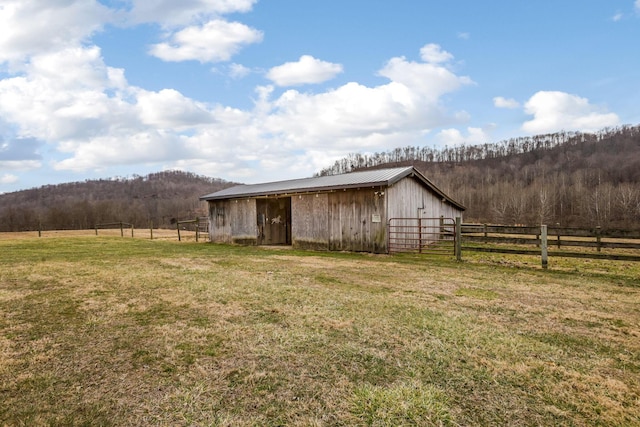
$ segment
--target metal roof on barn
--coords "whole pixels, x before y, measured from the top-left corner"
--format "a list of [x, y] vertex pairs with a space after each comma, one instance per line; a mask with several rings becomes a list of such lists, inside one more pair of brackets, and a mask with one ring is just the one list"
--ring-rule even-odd
[[256, 184], [239, 185], [203, 196], [199, 199], [208, 201], [241, 198], [277, 196], [284, 196], [303, 193], [323, 192], [367, 187], [390, 186], [404, 178], [410, 176], [415, 178], [439, 196], [459, 209], [466, 209], [462, 205], [450, 198], [413, 167], [407, 167], [371, 170], [342, 174]]

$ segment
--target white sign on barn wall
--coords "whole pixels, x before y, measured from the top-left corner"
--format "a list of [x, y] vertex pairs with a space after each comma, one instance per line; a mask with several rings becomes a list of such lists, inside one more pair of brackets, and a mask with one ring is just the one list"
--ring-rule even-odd
[[372, 223], [379, 223], [381, 222], [381, 218], [380, 214], [372, 214]]

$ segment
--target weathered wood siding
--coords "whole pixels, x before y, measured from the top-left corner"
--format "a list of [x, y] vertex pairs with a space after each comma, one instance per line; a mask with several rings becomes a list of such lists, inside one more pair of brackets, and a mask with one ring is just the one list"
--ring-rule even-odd
[[[414, 220], [393, 220], [393, 227], [394, 240], [401, 241], [405, 238], [410, 242], [407, 246], [415, 245], [435, 242], [443, 238], [443, 230], [453, 232], [451, 225], [452, 221], [458, 216], [462, 217], [462, 211], [443, 200], [436, 194], [414, 179], [409, 177], [398, 182], [387, 189], [389, 208], [389, 218], [421, 218], [418, 222]], [[445, 221], [441, 222], [439, 217], [444, 217]], [[441, 227], [444, 223], [445, 227]]]
[[442, 200], [435, 194], [421, 184], [417, 180], [408, 177], [387, 188], [386, 193], [389, 205], [389, 218], [438, 218], [443, 215], [446, 218], [454, 218], [457, 216], [462, 216], [462, 211]]
[[329, 250], [360, 251], [378, 253], [387, 253], [386, 210], [386, 196], [379, 193], [385, 192], [384, 188], [369, 188], [356, 190], [339, 191], [329, 194]]
[[223, 200], [219, 201], [211, 201], [208, 203], [209, 207], [209, 236], [211, 242], [226, 243], [231, 243], [231, 226], [232, 218], [230, 215], [230, 206], [231, 202], [227, 200]]
[[209, 233], [211, 242], [228, 243], [257, 244], [256, 202], [255, 199], [237, 199], [231, 200], [213, 201], [209, 202], [210, 222], [210, 228]]
[[291, 205], [292, 215], [292, 243], [294, 247], [304, 249], [312, 249], [325, 250], [329, 249], [329, 222], [328, 218], [329, 210], [328, 203], [329, 197], [325, 192], [324, 194], [307, 194], [292, 197]]

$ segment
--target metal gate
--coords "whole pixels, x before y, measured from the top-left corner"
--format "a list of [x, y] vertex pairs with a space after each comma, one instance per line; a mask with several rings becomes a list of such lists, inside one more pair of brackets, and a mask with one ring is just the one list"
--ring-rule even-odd
[[455, 255], [456, 242], [455, 241], [455, 220], [451, 218], [438, 217], [440, 218], [390, 218], [388, 226], [388, 243], [389, 253], [410, 252], [423, 253], [427, 254], [432, 253], [450, 254]]

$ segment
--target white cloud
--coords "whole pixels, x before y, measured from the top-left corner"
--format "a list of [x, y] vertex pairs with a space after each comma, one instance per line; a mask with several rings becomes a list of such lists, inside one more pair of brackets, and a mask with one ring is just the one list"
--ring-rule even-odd
[[208, 110], [206, 105], [194, 101], [185, 97], [177, 91], [172, 89], [164, 89], [158, 92], [145, 91], [141, 89], [136, 92], [137, 98], [137, 110], [142, 124], [152, 126], [157, 129], [170, 129], [181, 130], [207, 124], [213, 123], [213, 114]]
[[428, 44], [423, 46], [420, 51], [421, 57], [425, 62], [435, 64], [439, 64], [448, 62], [453, 59], [453, 55], [446, 51], [442, 50], [438, 44]]
[[76, 0], [4, 0], [0, 8], [0, 63], [8, 62], [14, 65], [32, 55], [75, 46], [101, 28], [103, 24], [113, 19], [114, 15], [110, 10], [96, 1]]
[[72, 153], [71, 157], [55, 162], [53, 166], [55, 170], [69, 170], [74, 171], [97, 170], [110, 166], [127, 164], [163, 162], [171, 158], [189, 157], [194, 156], [181, 143], [179, 136], [173, 133], [154, 130], [142, 130], [136, 133], [100, 135], [87, 141], [71, 141], [59, 144], [58, 149], [62, 152]]
[[18, 138], [33, 138], [56, 146], [57, 150], [71, 156], [54, 164], [55, 169], [85, 170], [120, 164], [161, 161], [182, 156], [194, 156], [185, 145], [186, 135], [205, 125], [212, 126], [215, 120], [212, 108], [185, 97], [175, 90], [148, 91], [128, 85], [122, 71], [108, 67], [104, 63], [97, 47], [67, 49], [60, 52], [34, 56], [24, 75], [0, 80], [0, 118], [11, 124]]
[[168, 27], [175, 26], [185, 26], [197, 22], [203, 22], [209, 20], [213, 17], [217, 17], [231, 13], [246, 12], [250, 11], [257, 0], [185, 0], [181, 1], [169, 0], [132, 0], [132, 8], [129, 13], [131, 20], [135, 23], [141, 23], [156, 22]]
[[612, 21], [616, 22], [620, 21], [624, 17], [623, 13], [618, 12], [612, 17]]
[[18, 178], [19, 179], [16, 175], [10, 174], [2, 174], [4, 175], [0, 176], [0, 184], [10, 184], [18, 182]]
[[42, 168], [42, 162], [38, 160], [10, 160], [8, 161], [0, 160], [0, 168], [7, 170], [16, 170], [27, 171]]
[[[448, 112], [441, 98], [473, 82], [467, 77], [459, 76], [438, 63], [411, 62], [401, 58], [393, 58], [377, 73], [389, 79], [386, 84], [367, 86], [354, 82], [317, 94], [288, 90], [276, 97], [272, 87], [257, 87], [258, 96], [253, 108], [245, 110], [198, 102], [173, 89], [151, 91], [129, 85], [122, 70], [109, 67], [103, 61], [99, 47], [70, 48], [51, 53], [35, 55], [21, 75], [0, 80], [0, 117], [15, 133], [14, 137], [32, 138], [40, 144], [48, 144], [58, 151], [53, 167], [58, 170], [100, 170], [114, 165], [137, 164], [162, 164], [164, 168], [187, 167], [197, 172], [230, 177], [247, 182], [256, 171], [272, 170], [274, 179], [285, 178], [296, 171], [316, 170], [354, 150], [381, 150], [414, 143], [432, 128], [446, 123], [457, 124], [466, 117], [464, 112]], [[36, 158], [23, 158], [36, 163]]]
[[465, 85], [474, 84], [470, 78], [463, 76], [459, 76], [440, 65], [432, 63], [422, 63], [410, 62], [401, 57], [391, 58], [379, 74], [405, 86], [418, 93], [422, 99], [428, 102], [436, 102], [443, 94], [455, 91]]
[[453, 146], [464, 145], [476, 145], [486, 143], [492, 140], [490, 135], [482, 128], [468, 127], [467, 130], [467, 134], [465, 135], [457, 129], [451, 128], [440, 131], [436, 136], [436, 140], [442, 145], [449, 145]]
[[44, 141], [55, 141], [70, 138], [86, 138], [97, 133], [109, 131], [118, 114], [123, 114], [125, 121], [130, 112], [122, 112], [122, 101], [116, 97], [110, 97], [106, 94], [107, 90], [118, 92], [124, 90], [126, 83], [121, 71], [105, 66], [100, 56], [100, 50], [96, 47], [88, 48], [70, 48], [59, 52], [33, 56], [30, 65], [25, 67], [25, 75], [0, 80], [0, 116], [6, 121], [14, 124], [18, 138], [34, 138]]
[[234, 79], [241, 79], [245, 77], [251, 73], [251, 69], [241, 64], [238, 64], [234, 63], [229, 66], [229, 75]]
[[498, 108], [515, 109], [520, 107], [520, 103], [514, 99], [510, 98], [506, 98], [499, 96], [493, 98], [494, 106]]
[[190, 26], [170, 35], [168, 42], [152, 45], [148, 53], [165, 61], [176, 61], [196, 60], [202, 62], [216, 62], [227, 61], [245, 45], [260, 42], [263, 36], [261, 32], [238, 22], [231, 22], [218, 19], [207, 22], [201, 26]]
[[346, 146], [350, 150], [373, 148], [379, 149], [390, 148], [397, 145], [412, 143], [431, 128], [446, 123], [454, 123], [465, 114], [449, 114], [439, 100], [443, 95], [451, 93], [472, 82], [469, 78], [458, 76], [438, 64], [409, 62], [403, 58], [392, 58], [378, 74], [389, 79], [390, 83], [371, 87], [352, 82], [320, 94], [301, 93], [295, 90], [288, 90], [272, 102], [268, 100], [269, 90], [264, 90], [260, 103], [262, 110], [266, 112], [263, 127], [293, 149], [344, 150]]
[[342, 65], [319, 60], [309, 55], [304, 55], [296, 62], [289, 62], [282, 65], [271, 68], [265, 76], [279, 86], [293, 86], [314, 83], [320, 83], [331, 79], [343, 71]]
[[471, 36], [470, 37], [470, 33], [466, 32], [461, 32], [457, 34], [457, 37], [462, 40], [469, 40]]
[[555, 91], [540, 91], [533, 95], [524, 106], [527, 114], [534, 116], [532, 120], [525, 122], [522, 127], [528, 133], [545, 133], [566, 130], [589, 132], [593, 132], [609, 126], [617, 126], [620, 121], [618, 116], [603, 109], [590, 104], [588, 99], [563, 92]]
[[640, 0], [636, 0], [634, 4], [635, 6], [636, 11], [639, 12], [640, 12]]
[[5, 169], [32, 169], [34, 166], [39, 167], [41, 164], [41, 155], [39, 149], [42, 143], [36, 139], [32, 138], [17, 138], [10, 141], [0, 142], [0, 168]]

